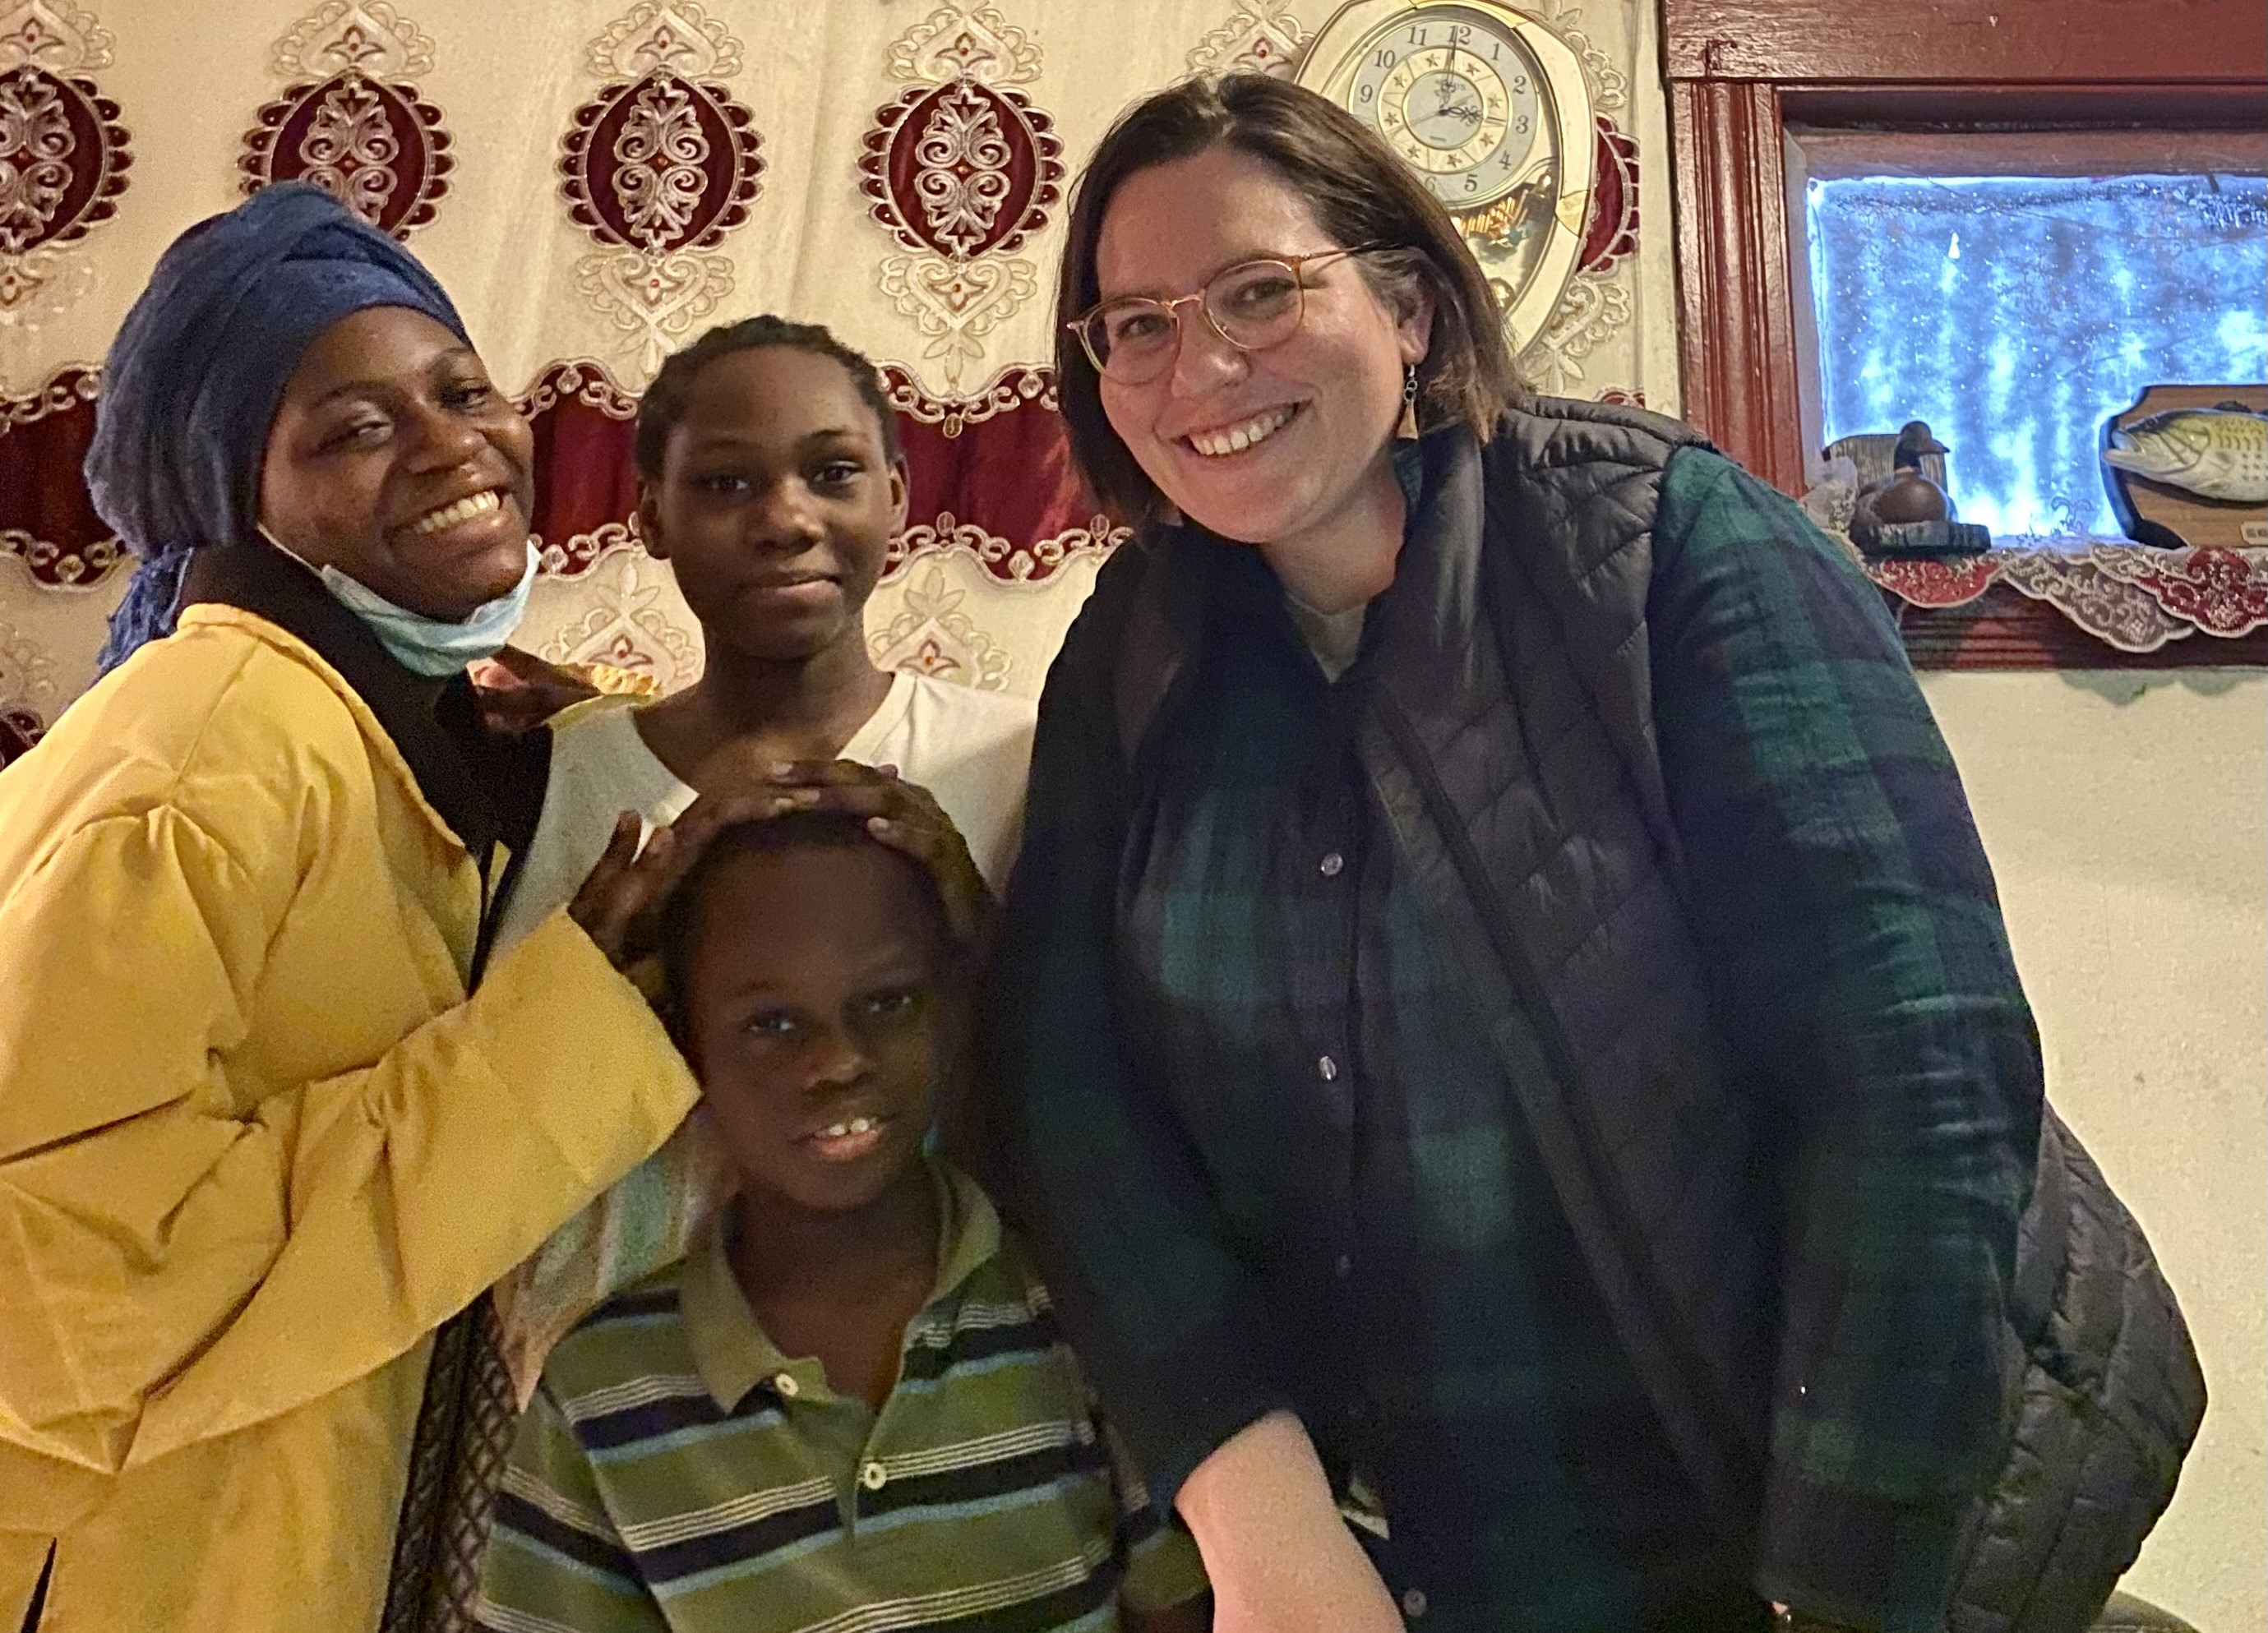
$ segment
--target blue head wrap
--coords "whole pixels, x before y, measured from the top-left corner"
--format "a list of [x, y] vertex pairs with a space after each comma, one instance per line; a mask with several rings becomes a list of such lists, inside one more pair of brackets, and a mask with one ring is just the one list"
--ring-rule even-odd
[[140, 561], [99, 660], [106, 672], [144, 642], [172, 631], [188, 555], [202, 546], [250, 541], [257, 526], [258, 482], [267, 439], [284, 388], [308, 346], [334, 322], [369, 307], [392, 305], [422, 312], [465, 339], [465, 327], [442, 288], [407, 250], [312, 184], [269, 186], [233, 210], [191, 226], [166, 251], [111, 345], [85, 474], [96, 511]]

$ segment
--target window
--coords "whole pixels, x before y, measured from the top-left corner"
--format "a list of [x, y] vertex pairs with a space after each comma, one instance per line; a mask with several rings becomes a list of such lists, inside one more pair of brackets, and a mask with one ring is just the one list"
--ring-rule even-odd
[[2092, 150], [2104, 174], [1991, 174], [1999, 157], [2021, 171], [2037, 137], [2008, 146], [1988, 136], [1930, 144], [1934, 175], [1901, 166], [1898, 139], [1843, 135], [1808, 141], [1797, 134], [1805, 166], [1800, 219], [1815, 347], [1815, 445], [1922, 419], [1948, 447], [1948, 483], [1962, 519], [1984, 525], [1998, 538], [2119, 537], [2097, 464], [2101, 427], [2154, 382], [2268, 383], [2268, 178], [2217, 170], [2136, 173], [2119, 160], [2163, 163], [2169, 154], [2104, 151], [2139, 144], [2077, 139], [2058, 158], [2068, 169], [2071, 146]]
[[[2036, 184], [2030, 212], [2067, 216], [2066, 248], [2101, 199], [2120, 191], [2132, 209], [2230, 212], [2258, 242], [2259, 177], [2268, 173], [2268, 10], [2257, 0], [2122, 0], [2116, 6], [1936, 0], [1922, 11], [1792, 0], [1662, 0], [1663, 46], [1669, 94], [1683, 412], [1725, 451], [1791, 495], [1807, 490], [1826, 440], [1852, 423], [1881, 432], [1921, 416], [1953, 445], [1951, 482], [1966, 519], [2011, 530], [2109, 531], [2091, 462], [2071, 463], [2106, 401], [2131, 405], [2130, 379], [2257, 379], [2260, 341], [2261, 263], [2229, 275], [2244, 309], [2216, 312], [2212, 273], [2176, 265], [2175, 282], [2205, 295], [2177, 337], [2121, 336], [2113, 365], [2077, 382], [2036, 360], [2035, 345], [2084, 342], [2084, 312], [2025, 312], [2061, 340], [2002, 331], [1990, 342], [1976, 328], [1984, 232], [1999, 258], [2059, 253], [2012, 239], [2005, 205], [2020, 182]], [[2004, 668], [2268, 665], [2268, 632], [2248, 614], [2264, 563], [2214, 557], [2198, 570], [2243, 582], [2198, 585], [2202, 640], [2114, 636], [2058, 609], [2080, 605], [2045, 580], [2077, 555], [2017, 551], [1932, 573], [1878, 570], [1918, 666]], [[1889, 250], [1838, 233], [1838, 219], [1902, 209], [1925, 299], [1952, 267], [1953, 318], [1916, 310], [1913, 293], [1867, 305], [1864, 284], [1890, 279]], [[1965, 390], [1893, 378], [1926, 335]], [[2147, 247], [2130, 246], [2105, 284], [2150, 272]], [[2090, 552], [2074, 570], [2110, 573], [2128, 558]], [[1876, 340], [1854, 325], [1907, 325], [1903, 341]], [[1952, 256], [1958, 202], [1992, 220], [1971, 219]], [[2217, 347], [2209, 371], [2182, 347]], [[2176, 347], [2162, 366], [2148, 348]]]

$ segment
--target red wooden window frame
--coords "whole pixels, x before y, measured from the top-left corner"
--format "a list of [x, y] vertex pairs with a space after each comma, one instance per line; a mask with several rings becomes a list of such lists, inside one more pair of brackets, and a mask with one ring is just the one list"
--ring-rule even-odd
[[[1903, 6], [1862, 5], [1848, 0], [1662, 0], [1671, 123], [1685, 416], [1748, 467], [1791, 494], [1804, 489], [1808, 350], [1791, 255], [1797, 246], [1789, 219], [1789, 127], [1905, 131], [2024, 130], [2090, 132], [2137, 129], [2249, 132], [2268, 129], [2268, 8], [2258, 0], [1915, 0]], [[1905, 615], [1917, 663], [1999, 667], [2268, 666], [2268, 630], [2230, 641], [2198, 636], [2144, 656], [2122, 653], [2080, 633], [2051, 610], [1999, 587], [1972, 607]]]

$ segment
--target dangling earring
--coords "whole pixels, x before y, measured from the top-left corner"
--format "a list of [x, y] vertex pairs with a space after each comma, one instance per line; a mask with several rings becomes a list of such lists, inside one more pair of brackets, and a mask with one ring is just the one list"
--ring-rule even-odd
[[1420, 434], [1415, 405], [1418, 390], [1418, 373], [1416, 363], [1406, 364], [1403, 395], [1403, 412], [1396, 433], [1397, 438], [1416, 439]]

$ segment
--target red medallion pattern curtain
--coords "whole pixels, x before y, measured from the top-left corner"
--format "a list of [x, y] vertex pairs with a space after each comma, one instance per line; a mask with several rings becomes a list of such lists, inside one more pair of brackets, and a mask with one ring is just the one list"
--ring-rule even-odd
[[[1292, 73], [1336, 0], [1167, 0], [1123, 8], [1068, 0], [489, 0], [477, 7], [429, 0], [0, 0], [0, 715], [11, 745], [35, 739], [90, 680], [106, 618], [132, 564], [94, 516], [78, 481], [109, 339], [164, 245], [183, 227], [276, 179], [313, 180], [412, 246], [453, 291], [492, 371], [535, 422], [542, 577], [519, 643], [550, 658], [622, 664], [674, 688], [699, 673], [700, 637], [671, 580], [635, 539], [630, 441], [637, 394], [668, 352], [713, 324], [767, 310], [824, 323], [884, 364], [911, 467], [912, 513], [868, 617], [877, 658], [983, 687], [1036, 695], [1056, 644], [1116, 538], [1071, 473], [1055, 406], [1049, 304], [1068, 195], [1081, 159], [1126, 103], [1187, 73], [1236, 68]], [[1598, 177], [1580, 269], [1521, 365], [1540, 389], [1677, 408], [1662, 148], [1664, 120], [1652, 7], [1535, 0], [1531, 11], [1580, 55], [1596, 115]]]

